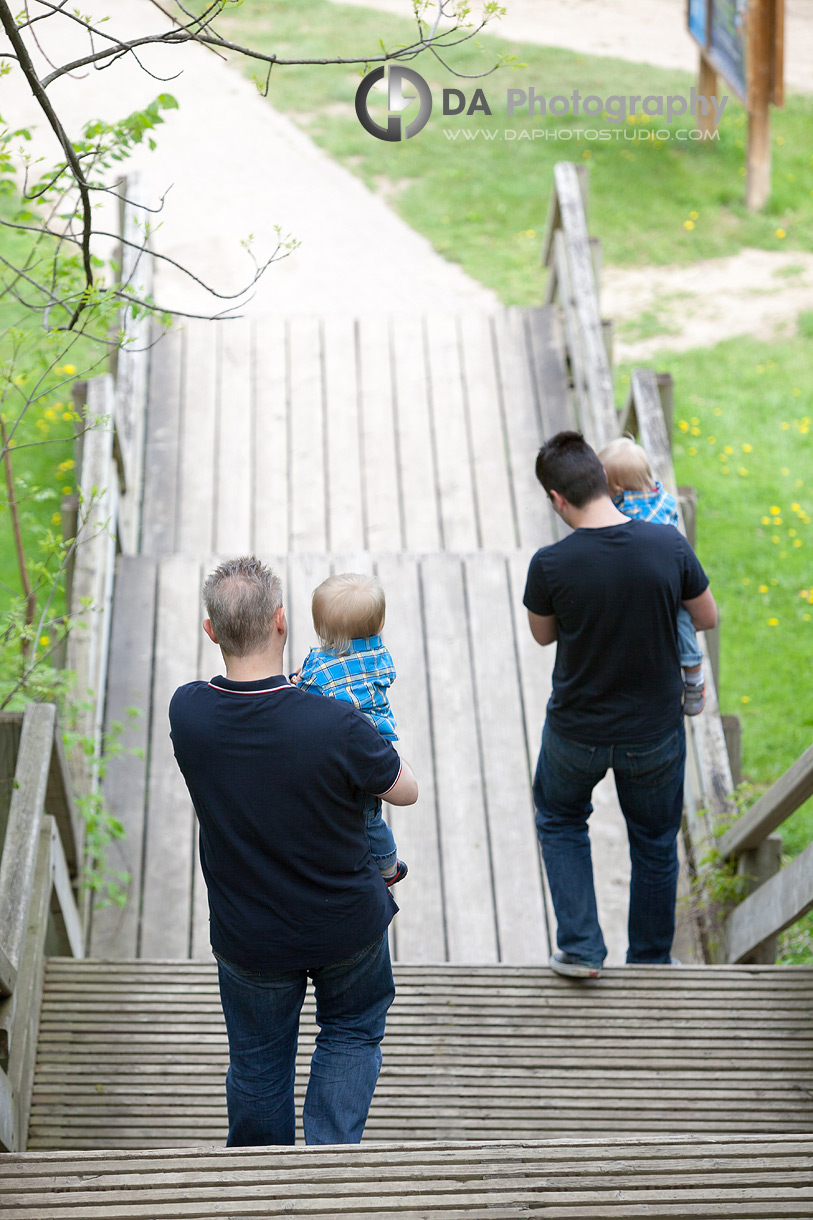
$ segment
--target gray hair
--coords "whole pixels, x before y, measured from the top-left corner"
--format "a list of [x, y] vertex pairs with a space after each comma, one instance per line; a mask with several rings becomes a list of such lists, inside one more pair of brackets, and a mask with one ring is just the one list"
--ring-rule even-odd
[[205, 605], [216, 638], [224, 653], [237, 657], [243, 657], [263, 650], [268, 644], [275, 612], [282, 606], [282, 583], [277, 575], [254, 556], [244, 556], [223, 563], [206, 578], [202, 592]]

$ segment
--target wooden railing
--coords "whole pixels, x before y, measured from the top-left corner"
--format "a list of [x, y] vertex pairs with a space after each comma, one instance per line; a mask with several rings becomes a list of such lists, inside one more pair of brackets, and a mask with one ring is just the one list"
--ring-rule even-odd
[[83, 847], [82, 828], [75, 804], [55, 707], [47, 704], [31, 704], [24, 713], [0, 714], [0, 928], [0, 1150], [24, 1151], [36, 1052], [45, 952], [62, 953], [79, 957], [83, 954], [83, 928], [76, 901]]
[[732, 962], [750, 961], [771, 962], [775, 960], [778, 934], [793, 924], [813, 908], [813, 844], [808, 845], [803, 852], [781, 869], [781, 840], [773, 832], [813, 794], [813, 746], [811, 746], [741, 818], [734, 823], [718, 842], [718, 850], [724, 859], [737, 858], [739, 872], [749, 879], [753, 892], [730, 913], [724, 924], [724, 960]]
[[[76, 674], [75, 690], [79, 701], [88, 700], [81, 728], [100, 741], [103, 718], [115, 564], [118, 552], [135, 553], [139, 543], [144, 429], [146, 409], [150, 332], [149, 317], [132, 318], [131, 309], [121, 311], [122, 344], [116, 352], [112, 372], [77, 385], [75, 396], [84, 419], [81, 438], [76, 448], [78, 502], [72, 507], [67, 536], [79, 536], [67, 577], [68, 607], [73, 625], [68, 638], [66, 665]], [[122, 282], [132, 284], [140, 296], [149, 295], [152, 285], [151, 259], [125, 243], [120, 258]], [[138, 211], [130, 201], [122, 206], [121, 236], [136, 244], [144, 240], [137, 221]], [[131, 178], [121, 185], [129, 201], [139, 199], [139, 180]]]
[[[547, 301], [558, 303], [573, 388], [575, 414], [584, 435], [596, 449], [627, 430], [637, 435], [649, 456], [656, 478], [678, 499], [670, 445], [671, 409], [671, 378], [660, 378], [653, 369], [640, 368], [633, 371], [626, 407], [620, 414], [615, 405], [605, 325], [600, 318], [597, 266], [600, 261], [598, 244], [589, 237], [585, 209], [587, 184], [585, 168], [559, 162], [554, 170], [554, 187], [542, 257], [549, 268]], [[685, 844], [691, 869], [708, 853], [714, 841], [713, 827], [734, 814], [733, 779], [717, 697], [707, 639], [698, 637], [706, 659], [706, 707], [702, 716], [687, 719], [687, 759], [685, 793]], [[708, 911], [697, 911], [699, 939], [708, 960], [719, 955], [720, 934]]]

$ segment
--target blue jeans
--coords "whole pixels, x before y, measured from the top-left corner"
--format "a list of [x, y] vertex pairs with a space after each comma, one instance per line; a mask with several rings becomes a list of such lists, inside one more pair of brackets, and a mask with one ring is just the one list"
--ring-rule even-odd
[[693, 667], [702, 663], [703, 655], [698, 645], [696, 631], [689, 614], [682, 605], [678, 610], [677, 621], [677, 634], [679, 661], [682, 667]]
[[377, 868], [382, 871], [390, 867], [396, 863], [397, 855], [396, 845], [392, 831], [384, 820], [382, 812], [382, 802], [380, 798], [371, 794], [367, 794], [364, 808], [365, 826], [367, 838], [373, 860]]
[[313, 969], [269, 974], [248, 972], [218, 958], [220, 994], [229, 1040], [230, 1062], [226, 1080], [229, 1126], [227, 1146], [259, 1146], [295, 1143], [294, 1076], [300, 1014], [309, 976], [313, 979], [316, 997], [316, 1019], [319, 1027], [302, 1114], [307, 1144], [341, 1144], [360, 1143], [382, 1062], [380, 1044], [384, 1036], [386, 1014], [395, 996], [387, 933], [348, 960]]
[[560, 949], [571, 956], [590, 963], [602, 963], [607, 953], [597, 914], [588, 828], [593, 788], [612, 767], [621, 810], [627, 825], [631, 863], [627, 963], [668, 963], [674, 932], [676, 891], [678, 871], [677, 838], [682, 816], [685, 757], [685, 736], [683, 724], [656, 742], [595, 747], [563, 738], [545, 724], [534, 783], [537, 826], [558, 927], [557, 936]]

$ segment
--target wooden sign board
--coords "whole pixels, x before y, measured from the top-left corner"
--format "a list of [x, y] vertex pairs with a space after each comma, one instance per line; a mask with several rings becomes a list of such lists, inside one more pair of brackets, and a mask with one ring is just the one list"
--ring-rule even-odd
[[700, 49], [700, 95], [716, 92], [716, 76], [720, 75], [748, 110], [749, 124], [747, 203], [750, 208], [760, 208], [767, 199], [770, 188], [769, 106], [783, 104], [784, 36], [784, 0], [687, 0], [687, 28]]

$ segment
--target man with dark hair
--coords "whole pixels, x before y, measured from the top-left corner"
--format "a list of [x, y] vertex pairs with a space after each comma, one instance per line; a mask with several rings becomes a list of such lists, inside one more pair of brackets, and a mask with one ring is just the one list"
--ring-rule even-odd
[[300, 1014], [309, 975], [315, 985], [318, 1032], [303, 1111], [304, 1137], [309, 1144], [359, 1143], [380, 1069], [386, 1013], [394, 997], [387, 928], [398, 909], [369, 853], [364, 820], [365, 794], [373, 793], [396, 805], [411, 805], [418, 799], [415, 777], [393, 748], [350, 704], [298, 689], [284, 677], [283, 656], [287, 627], [279, 577], [252, 556], [222, 564], [206, 581], [204, 631], [221, 648], [227, 675], [179, 687], [170, 704], [171, 739], [199, 821], [201, 866], [209, 895], [211, 945], [218, 962], [220, 992], [229, 1041], [230, 1064], [226, 1080], [230, 1147], [295, 1143], [294, 1072]]
[[533, 637], [542, 645], [558, 642], [553, 680], [534, 783], [537, 825], [558, 927], [558, 946], [549, 963], [556, 972], [575, 977], [598, 977], [607, 952], [597, 915], [588, 829], [592, 790], [611, 767], [630, 843], [631, 870], [627, 961], [631, 963], [670, 963], [674, 929], [677, 874], [677, 836], [682, 816], [685, 743], [681, 701], [683, 686], [677, 646], [677, 610], [682, 603], [698, 631], [716, 626], [718, 612], [704, 572], [686, 539], [673, 527], [628, 519], [613, 505], [601, 462], [579, 432], [559, 432], [539, 450], [535, 470], [556, 512], [574, 532], [533, 555], [523, 596]]

